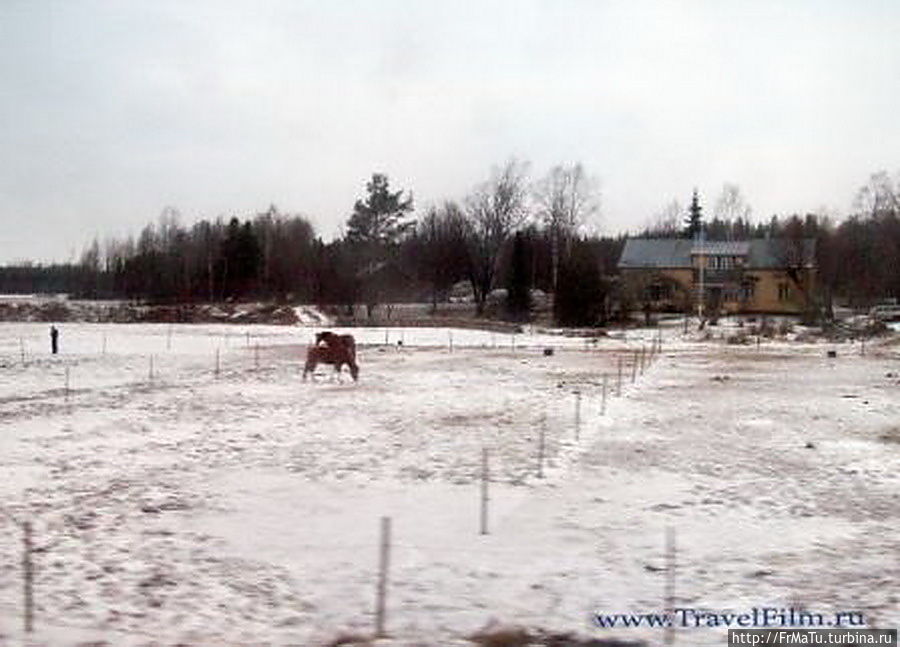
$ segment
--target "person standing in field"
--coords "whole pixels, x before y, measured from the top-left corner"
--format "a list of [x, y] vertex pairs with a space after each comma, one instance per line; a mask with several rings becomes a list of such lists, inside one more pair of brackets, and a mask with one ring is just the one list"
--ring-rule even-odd
[[54, 327], [56, 326], [51, 326], [50, 332], [51, 344], [51, 350], [54, 355], [58, 353], [58, 341], [59, 331]]

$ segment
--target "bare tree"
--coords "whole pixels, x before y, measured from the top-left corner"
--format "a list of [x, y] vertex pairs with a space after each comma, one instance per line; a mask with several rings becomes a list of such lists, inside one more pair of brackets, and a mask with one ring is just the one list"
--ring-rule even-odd
[[483, 314], [487, 297], [493, 286], [501, 251], [509, 236], [528, 219], [526, 182], [528, 164], [512, 159], [502, 167], [493, 169], [490, 180], [479, 186], [466, 200], [466, 217], [469, 223], [469, 276], [472, 286], [478, 314]]
[[877, 217], [881, 215], [900, 212], [900, 176], [895, 184], [886, 171], [880, 171], [871, 175], [868, 183], [857, 192], [854, 203], [858, 213], [863, 216], [870, 217]]
[[654, 215], [649, 224], [645, 229], [646, 235], [654, 237], [673, 238], [678, 238], [681, 234], [681, 224], [684, 217], [685, 210], [676, 198], [668, 203]]
[[571, 252], [572, 241], [583, 227], [600, 212], [600, 200], [599, 183], [597, 179], [587, 175], [582, 164], [578, 163], [569, 166], [557, 165], [536, 185], [534, 194], [538, 207], [540, 217], [551, 236], [551, 277], [554, 293], [558, 286], [558, 276], [560, 260], [565, 260]]
[[416, 268], [419, 277], [430, 284], [432, 295], [432, 313], [436, 312], [438, 299], [446, 294], [456, 281], [466, 278], [469, 260], [467, 251], [468, 223], [462, 211], [456, 203], [448, 201], [439, 207], [431, 206], [417, 224], [415, 233], [406, 243], [407, 254], [412, 258], [410, 264]]
[[714, 209], [714, 216], [728, 223], [732, 223], [742, 220], [749, 220], [752, 210], [750, 206], [746, 201], [737, 184], [725, 183], [716, 201]]

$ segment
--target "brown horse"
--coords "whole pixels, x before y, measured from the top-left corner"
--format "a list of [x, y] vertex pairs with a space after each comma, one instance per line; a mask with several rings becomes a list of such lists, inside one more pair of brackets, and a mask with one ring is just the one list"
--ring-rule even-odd
[[342, 335], [338, 335], [330, 331], [323, 331], [316, 333], [316, 345], [318, 346], [324, 342], [327, 347], [335, 348], [339, 346], [343, 346], [347, 349], [354, 361], [356, 358], [356, 348], [354, 336], [348, 334]]
[[319, 363], [329, 364], [333, 365], [339, 376], [343, 365], [347, 363], [354, 381], [358, 379], [359, 369], [356, 363], [354, 354], [352, 354], [346, 346], [340, 344], [335, 346], [323, 345], [325, 346], [308, 346], [306, 361], [304, 368], [303, 377], [304, 381], [309, 373], [313, 373]]

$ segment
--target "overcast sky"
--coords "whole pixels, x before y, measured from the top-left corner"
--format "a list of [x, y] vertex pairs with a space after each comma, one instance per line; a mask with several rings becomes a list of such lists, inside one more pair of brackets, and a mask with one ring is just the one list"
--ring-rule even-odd
[[413, 189], [419, 210], [436, 201], [463, 198], [496, 165], [513, 156], [530, 162], [534, 178], [558, 163], [581, 162], [602, 184], [602, 230], [611, 234], [642, 227], [673, 198], [686, 205], [695, 186], [709, 212], [724, 182], [738, 183], [758, 219], [825, 208], [845, 214], [857, 189], [877, 170], [900, 171], [900, 3], [895, 0], [697, 2], [517, 1], [504, 2], [392, 1], [159, 1], [0, 0], [0, 262], [70, 260], [92, 239], [136, 233], [169, 205], [178, 208], [185, 224], [222, 215], [249, 216], [273, 203], [283, 212], [306, 214], [326, 239], [336, 234], [373, 171], [387, 173], [394, 188]]

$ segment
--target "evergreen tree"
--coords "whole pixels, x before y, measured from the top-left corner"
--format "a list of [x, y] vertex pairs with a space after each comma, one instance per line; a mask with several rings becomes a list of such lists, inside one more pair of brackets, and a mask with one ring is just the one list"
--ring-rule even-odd
[[348, 221], [347, 242], [376, 248], [396, 245], [414, 224], [403, 220], [406, 215], [413, 210], [413, 199], [411, 195], [404, 199], [402, 191], [390, 192], [387, 175], [375, 173], [366, 186], [367, 196], [365, 200], [357, 200], [354, 206], [353, 212]]
[[529, 249], [525, 237], [521, 232], [517, 232], [514, 239], [512, 250], [512, 255], [507, 284], [507, 313], [509, 318], [514, 321], [528, 321], [531, 305], [531, 266]]
[[702, 231], [702, 209], [699, 203], [698, 190], [694, 189], [688, 217], [685, 221], [686, 228], [684, 234], [686, 238], [693, 238]]
[[262, 258], [261, 248], [252, 229], [252, 224], [248, 221], [242, 225], [237, 218], [231, 218], [221, 248], [220, 263], [222, 282], [225, 297], [239, 297], [248, 293], [254, 288], [258, 276]]
[[362, 292], [369, 318], [373, 316], [375, 306], [385, 297], [385, 286], [379, 275], [384, 267], [392, 263], [397, 266], [400, 244], [404, 238], [415, 226], [414, 221], [404, 221], [405, 215], [413, 210], [413, 200], [411, 195], [403, 199], [403, 191], [392, 192], [389, 188], [389, 182], [386, 175], [375, 173], [366, 185], [367, 195], [365, 200], [357, 200], [352, 214], [347, 222], [348, 228], [346, 239], [356, 270], [356, 274], [362, 281]]
[[592, 326], [600, 323], [603, 317], [607, 287], [601, 275], [599, 259], [589, 244], [579, 241], [573, 246], [572, 255], [560, 266], [558, 291], [554, 303], [554, 315], [558, 324], [564, 326]]

